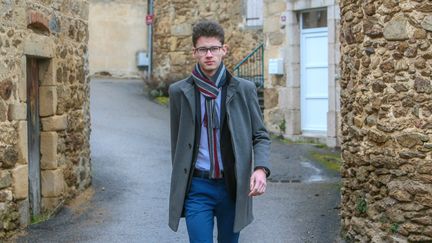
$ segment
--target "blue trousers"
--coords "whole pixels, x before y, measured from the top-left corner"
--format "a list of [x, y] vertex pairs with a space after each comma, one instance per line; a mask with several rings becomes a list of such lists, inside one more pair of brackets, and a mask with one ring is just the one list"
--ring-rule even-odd
[[235, 214], [235, 203], [230, 197], [226, 189], [225, 183], [223, 179], [210, 179], [194, 177], [192, 179], [190, 190], [185, 201], [185, 213], [186, 223], [190, 241], [192, 243], [212, 243], [213, 239], [214, 217], [216, 217], [218, 233], [218, 243], [237, 243], [239, 238], [239, 233], [234, 233], [233, 230]]

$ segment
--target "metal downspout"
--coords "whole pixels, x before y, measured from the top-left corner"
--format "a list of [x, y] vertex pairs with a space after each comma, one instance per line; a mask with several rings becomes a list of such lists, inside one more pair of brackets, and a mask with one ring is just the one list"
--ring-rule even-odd
[[[153, 27], [154, 21], [152, 24], [148, 25], [148, 56], [149, 60], [148, 71], [148, 80], [151, 80], [152, 74], [152, 64], [153, 40], [152, 36], [153, 37], [152, 33], [153, 31]], [[153, 10], [154, 5], [153, 0], [148, 0], [148, 15], [153, 15], [154, 9]]]

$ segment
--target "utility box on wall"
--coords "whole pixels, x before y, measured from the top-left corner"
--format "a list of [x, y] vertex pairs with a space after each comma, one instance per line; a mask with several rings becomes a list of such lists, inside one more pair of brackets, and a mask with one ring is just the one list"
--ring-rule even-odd
[[268, 71], [270, 75], [282, 75], [284, 74], [283, 65], [283, 59], [279, 58], [277, 59], [269, 59], [268, 67]]
[[140, 68], [148, 67], [149, 65], [149, 58], [147, 53], [143, 51], [138, 51], [136, 54], [136, 59], [137, 67]]

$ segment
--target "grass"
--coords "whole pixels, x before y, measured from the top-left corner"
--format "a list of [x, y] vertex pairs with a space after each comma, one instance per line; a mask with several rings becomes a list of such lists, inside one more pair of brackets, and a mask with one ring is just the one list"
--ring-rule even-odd
[[312, 151], [310, 154], [313, 159], [321, 164], [326, 168], [333, 171], [340, 171], [341, 164], [341, 160], [340, 153], [322, 152], [320, 152]]
[[31, 224], [37, 224], [45, 221], [49, 219], [51, 215], [52, 214], [46, 213], [38, 215], [35, 216], [32, 216], [31, 220]]
[[275, 139], [276, 141], [276, 139], [280, 141], [285, 144], [294, 144], [295, 142], [289, 139], [285, 138], [282, 137], [284, 136], [278, 135], [280, 136], [273, 134], [271, 134], [271, 139]]
[[161, 105], [167, 106], [169, 103], [169, 97], [163, 96], [159, 96], [154, 99], [156, 103], [160, 104]]
[[318, 148], [324, 149], [328, 149], [328, 146], [325, 144], [315, 144], [314, 146]]
[[290, 139], [275, 135], [276, 134], [271, 134], [271, 139], [276, 139], [280, 141], [285, 144], [291, 145], [292, 144], [311, 144], [315, 147], [324, 150], [319, 152], [315, 151], [311, 151], [310, 154], [313, 160], [318, 162], [326, 168], [326, 169], [339, 172], [342, 164], [341, 156], [340, 152], [333, 152], [329, 151], [330, 149], [327, 145], [319, 143], [317, 143], [307, 139], [296, 140], [294, 141]]
[[312, 144], [316, 147], [321, 148], [327, 148], [327, 146], [323, 144], [318, 144], [313, 142], [313, 140], [304, 139], [292, 140], [288, 138], [285, 138], [281, 135], [271, 134], [271, 139], [276, 139], [280, 141], [285, 144]]

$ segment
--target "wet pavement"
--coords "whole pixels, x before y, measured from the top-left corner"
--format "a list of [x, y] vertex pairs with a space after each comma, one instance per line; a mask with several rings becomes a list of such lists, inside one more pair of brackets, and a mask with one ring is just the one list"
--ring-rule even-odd
[[[28, 227], [19, 237], [15, 238], [15, 242], [170, 242], [189, 242], [183, 218], [177, 233], [171, 231], [167, 226], [168, 216], [168, 199], [171, 164], [169, 142], [169, 116], [167, 108], [149, 101], [142, 92], [142, 81], [136, 80], [91, 80], [91, 98], [92, 132], [91, 140], [93, 175], [93, 185], [87, 191], [64, 206], [56, 216], [42, 223]], [[323, 153], [329, 151], [310, 144], [288, 144], [273, 138], [271, 158], [273, 169], [266, 194], [254, 200], [255, 221], [240, 233], [240, 242], [279, 242], [283, 243], [310, 242], [333, 242], [337, 239], [340, 225], [339, 208], [340, 198], [339, 194], [340, 186], [339, 174], [328, 169], [310, 156], [312, 152]]]

